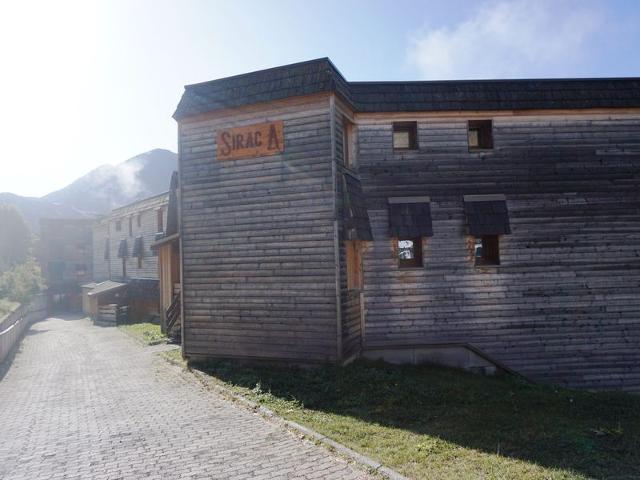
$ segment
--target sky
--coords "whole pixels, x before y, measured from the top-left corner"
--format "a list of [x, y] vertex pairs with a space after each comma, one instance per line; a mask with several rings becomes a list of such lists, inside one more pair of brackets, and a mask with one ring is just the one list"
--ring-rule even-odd
[[640, 76], [640, 1], [478, 0], [471, 1], [351, 0], [298, 1], [288, 0], [103, 0], [6, 0], [0, 6], [0, 191], [38, 197], [60, 188], [102, 164], [115, 164], [156, 147], [176, 151], [177, 128], [172, 116], [185, 85], [300, 61], [328, 56], [348, 80], [404, 80], [559, 77]]

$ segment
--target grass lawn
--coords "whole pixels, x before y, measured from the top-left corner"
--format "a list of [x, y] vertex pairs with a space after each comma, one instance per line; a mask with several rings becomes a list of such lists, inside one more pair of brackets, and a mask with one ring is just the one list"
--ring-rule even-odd
[[6, 299], [0, 299], [0, 320], [2, 320], [5, 316], [11, 312], [20, 305], [18, 302], [13, 302]]
[[140, 323], [120, 325], [117, 327], [119, 328], [128, 334], [148, 345], [154, 345], [165, 342], [168, 338], [161, 332], [160, 325], [151, 323], [144, 322]]
[[[489, 378], [437, 367], [402, 367], [360, 362], [343, 368], [331, 367], [308, 369], [266, 366], [250, 367], [227, 361], [190, 364], [251, 399], [265, 405], [284, 417], [310, 427], [413, 478], [446, 479], [640, 479], [640, 396], [611, 393], [596, 394], [527, 384], [512, 378]], [[169, 353], [179, 359], [179, 351]]]

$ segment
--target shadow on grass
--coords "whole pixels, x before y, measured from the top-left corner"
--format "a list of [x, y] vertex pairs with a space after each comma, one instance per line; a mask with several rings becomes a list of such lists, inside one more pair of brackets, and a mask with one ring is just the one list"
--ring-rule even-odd
[[510, 378], [489, 378], [437, 367], [394, 366], [376, 363], [358, 362], [346, 367], [325, 367], [308, 369], [268, 366], [262, 367], [248, 366], [228, 361], [213, 361], [190, 365], [229, 383], [255, 392], [254, 399], [261, 401], [260, 392], [266, 392], [271, 398], [295, 403], [311, 411], [337, 415], [362, 422], [390, 427], [391, 435], [404, 431], [435, 437], [471, 449], [535, 463], [545, 467], [569, 469], [590, 477], [627, 479], [640, 478], [640, 396], [617, 393], [593, 393], [532, 385]]

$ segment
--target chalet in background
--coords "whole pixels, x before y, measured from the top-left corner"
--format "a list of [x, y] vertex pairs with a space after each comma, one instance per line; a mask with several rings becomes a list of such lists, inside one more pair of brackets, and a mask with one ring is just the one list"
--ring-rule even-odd
[[[587, 388], [640, 390], [640, 79], [506, 80], [421, 82], [347, 82], [328, 59], [321, 59], [188, 86], [175, 112], [179, 133], [179, 155], [182, 328], [183, 353], [189, 358], [222, 357], [262, 360], [345, 363], [359, 356], [403, 362], [430, 361], [488, 371], [503, 367], [533, 380]], [[133, 243], [137, 233], [127, 235], [128, 212], [122, 212], [122, 234], [111, 241], [111, 275], [121, 273], [120, 236]], [[136, 260], [127, 260], [127, 273], [136, 272]]]
[[157, 239], [164, 236], [169, 194], [167, 192], [112, 210], [109, 214], [96, 221], [93, 225], [93, 283], [87, 286], [86, 297], [93, 299], [87, 302], [86, 313], [97, 316], [100, 305], [107, 305], [115, 303], [128, 307], [127, 316], [132, 320], [161, 318], [159, 300], [158, 260], [156, 252], [151, 247]]
[[40, 239], [37, 255], [47, 287], [48, 301], [51, 308], [55, 310], [81, 310], [81, 285], [92, 280], [92, 220], [86, 219], [41, 219], [40, 224]]

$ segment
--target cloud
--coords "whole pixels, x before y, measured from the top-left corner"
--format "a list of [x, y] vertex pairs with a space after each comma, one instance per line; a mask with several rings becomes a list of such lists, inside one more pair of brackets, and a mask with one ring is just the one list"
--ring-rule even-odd
[[423, 76], [428, 79], [502, 78], [532, 76], [569, 76], [589, 60], [589, 51], [605, 25], [605, 16], [590, 4], [540, 0], [530, 1], [504, 1], [483, 3], [466, 19], [454, 26], [426, 30], [414, 35], [409, 48], [409, 61], [418, 68]]

